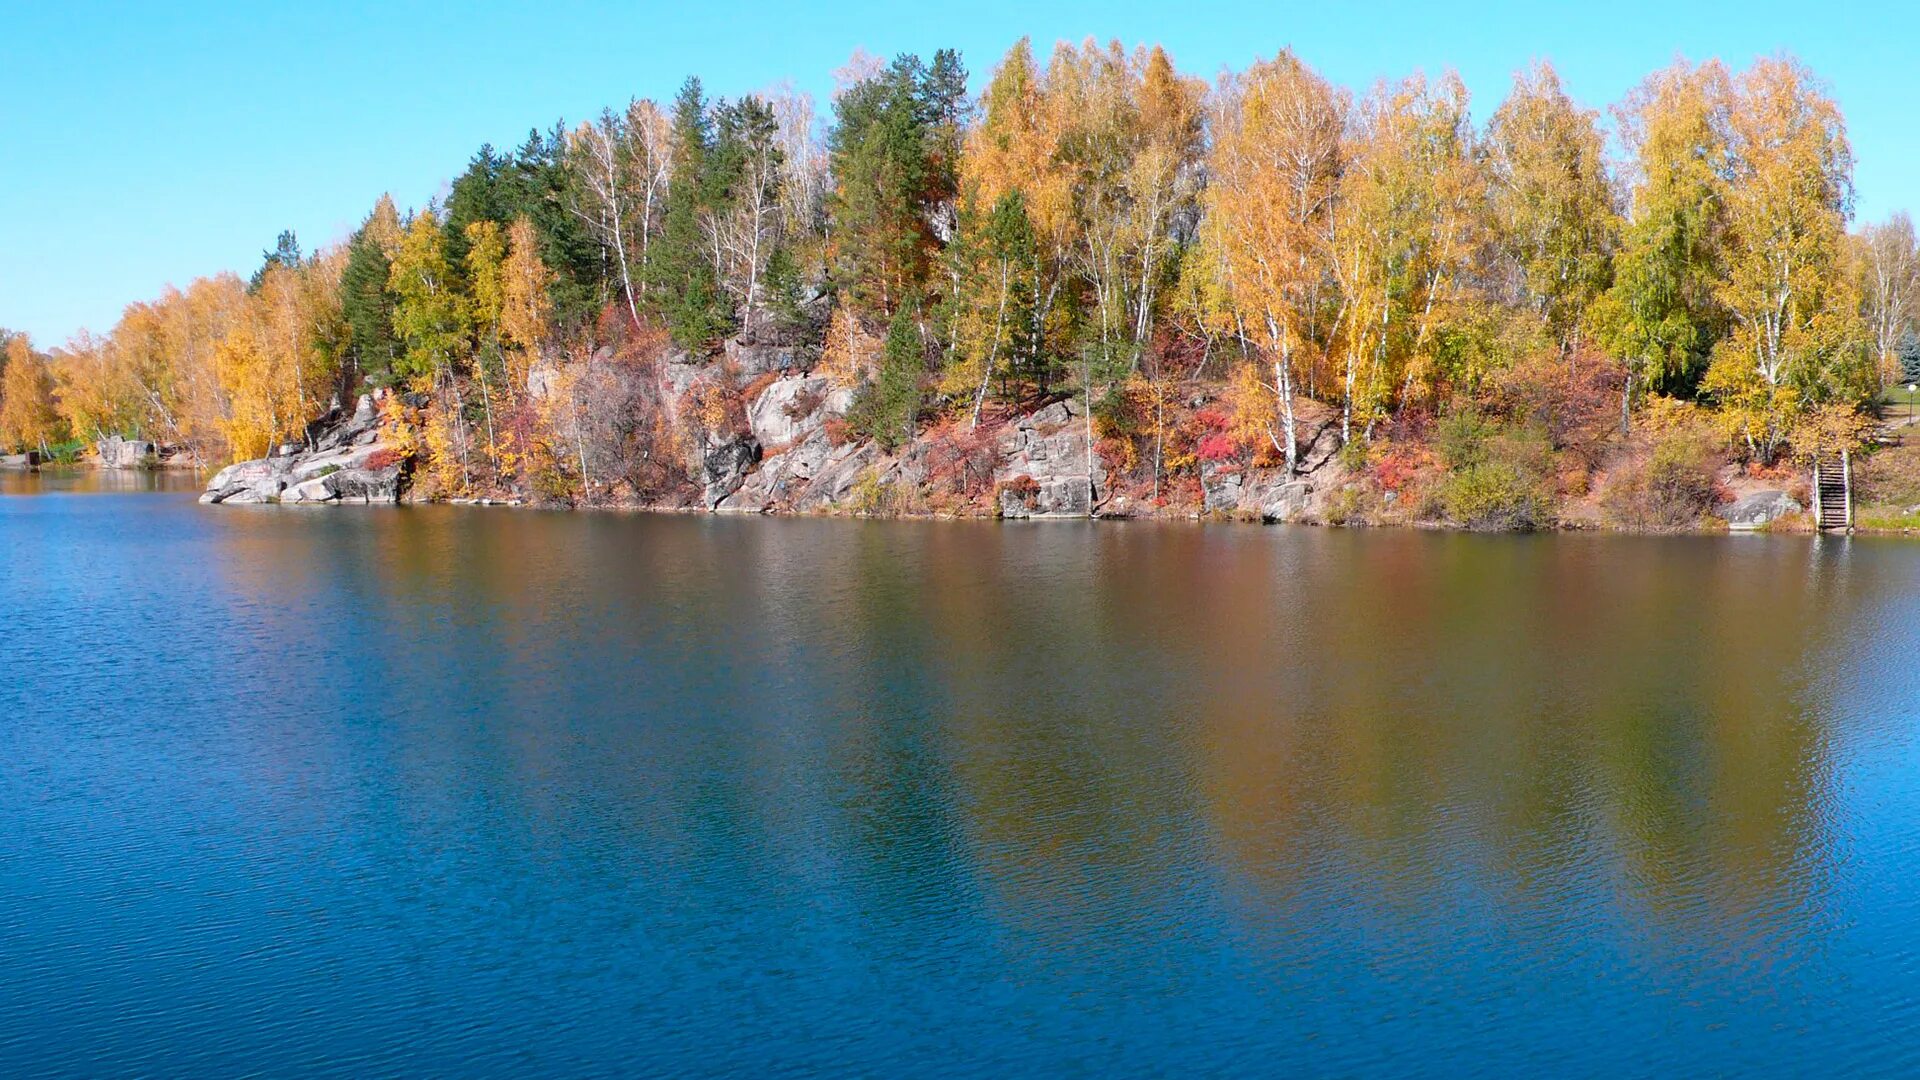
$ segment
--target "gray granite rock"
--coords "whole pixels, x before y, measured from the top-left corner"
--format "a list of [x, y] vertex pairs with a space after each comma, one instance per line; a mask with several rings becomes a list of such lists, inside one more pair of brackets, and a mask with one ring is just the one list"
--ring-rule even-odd
[[1089, 517], [1106, 488], [1105, 468], [1096, 453], [1089, 462], [1083, 408], [1076, 400], [1059, 401], [1011, 424], [1001, 432], [997, 448], [1002, 462], [994, 477], [1000, 492], [1000, 510], [1003, 517]]
[[705, 449], [702, 456], [703, 499], [706, 507], [712, 511], [739, 490], [753, 466], [760, 458], [760, 446], [750, 433], [744, 433], [724, 440]]
[[852, 403], [852, 390], [836, 387], [828, 378], [808, 376], [788, 376], [771, 383], [747, 405], [748, 420], [755, 437], [766, 447], [785, 446], [796, 442], [822, 427], [828, 419], [844, 414]]
[[158, 451], [157, 445], [150, 441], [124, 439], [118, 436], [108, 436], [98, 443], [96, 450], [101, 466], [105, 468], [122, 469], [132, 469], [150, 467], [155, 463]]
[[342, 502], [389, 503], [399, 501], [403, 474], [396, 448], [380, 439], [378, 405], [372, 396], [362, 396], [351, 413], [335, 410], [330, 422], [310, 429], [309, 436], [317, 449], [305, 450], [295, 443], [291, 451], [260, 459], [234, 463], [217, 472], [200, 498], [201, 503], [228, 505], [271, 503], [316, 504]]
[[1718, 510], [1731, 528], [1737, 530], [1757, 529], [1784, 517], [1804, 512], [1804, 507], [1783, 490], [1765, 490], [1751, 493]]

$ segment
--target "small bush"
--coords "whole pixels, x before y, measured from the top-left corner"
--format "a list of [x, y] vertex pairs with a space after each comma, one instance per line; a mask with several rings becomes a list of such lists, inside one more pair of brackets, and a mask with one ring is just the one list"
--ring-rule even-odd
[[1719, 463], [1708, 447], [1695, 437], [1680, 435], [1660, 439], [1646, 455], [1621, 467], [1610, 476], [1601, 494], [1601, 509], [1608, 522], [1615, 527], [1638, 531], [1670, 531], [1694, 527], [1715, 504], [1718, 494], [1714, 478]]
[[1434, 443], [1443, 464], [1450, 470], [1461, 470], [1482, 464], [1487, 460], [1487, 444], [1498, 429], [1490, 421], [1476, 413], [1463, 411], [1450, 414], [1439, 421], [1435, 429]]
[[1219, 463], [1238, 460], [1242, 455], [1242, 448], [1230, 434], [1223, 432], [1210, 432], [1202, 437], [1198, 442], [1195, 453], [1196, 458], [1203, 462]]
[[1422, 475], [1431, 472], [1437, 464], [1431, 452], [1421, 445], [1390, 444], [1373, 456], [1369, 469], [1373, 481], [1381, 490], [1398, 494], [1416, 483]]
[[1478, 418], [1463, 420], [1451, 418], [1442, 423], [1438, 439], [1451, 470], [1439, 489], [1439, 503], [1447, 517], [1459, 525], [1476, 530], [1525, 531], [1550, 526], [1554, 521], [1554, 478], [1559, 463], [1544, 432], [1533, 427], [1500, 428]]
[[1552, 523], [1551, 501], [1537, 477], [1528, 477], [1514, 462], [1488, 461], [1451, 472], [1442, 488], [1441, 503], [1449, 518], [1467, 528], [1490, 531], [1528, 531]]
[[1320, 517], [1325, 524], [1339, 526], [1362, 526], [1374, 523], [1382, 509], [1381, 494], [1369, 487], [1350, 484], [1333, 491], [1327, 498]]

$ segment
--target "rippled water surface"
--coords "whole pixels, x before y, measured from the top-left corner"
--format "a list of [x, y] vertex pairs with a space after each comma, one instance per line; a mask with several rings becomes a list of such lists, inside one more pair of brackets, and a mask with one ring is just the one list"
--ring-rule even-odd
[[1488, 537], [1236, 527], [742, 520], [445, 508], [200, 508], [187, 492], [14, 475], [0, 486], [0, 1075], [744, 1074], [919, 1075], [1915, 1073], [1920, 1050], [1920, 544], [1795, 538]]

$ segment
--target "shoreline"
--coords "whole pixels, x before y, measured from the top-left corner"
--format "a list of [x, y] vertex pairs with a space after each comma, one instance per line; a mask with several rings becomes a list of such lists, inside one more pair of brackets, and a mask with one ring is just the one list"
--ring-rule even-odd
[[[1779, 535], [1830, 535], [1817, 530], [1804, 511], [1750, 528], [1730, 527], [1724, 518], [1709, 515], [1693, 527], [1658, 529], [1620, 528], [1590, 514], [1522, 528], [1475, 527], [1441, 519], [1389, 520], [1359, 515], [1333, 522], [1307, 509], [1283, 518], [1263, 517], [1259, 512], [1242, 509], [1211, 510], [1162, 508], [1142, 510], [1135, 503], [1114, 511], [1100, 506], [1092, 513], [1047, 512], [1008, 514], [983, 508], [976, 511], [870, 510], [829, 503], [806, 508], [770, 505], [753, 507], [703, 506], [688, 502], [589, 502], [529, 499], [522, 496], [419, 497], [414, 487], [398, 481], [390, 497], [285, 500], [270, 496], [246, 502], [258, 505], [332, 506], [337, 505], [453, 506], [480, 509], [538, 510], [552, 512], [606, 512], [742, 518], [763, 517], [951, 522], [961, 521], [1233, 524], [1266, 526], [1285, 525], [1333, 529], [1391, 529], [1476, 534], [1575, 533], [1658, 536]], [[0, 475], [139, 475], [168, 478], [182, 485], [190, 478], [201, 487], [236, 466], [219, 469], [181, 464], [114, 466], [95, 461], [0, 467]], [[1840, 535], [1920, 538], [1920, 526], [1882, 527], [1858, 524]]]
[[1309, 516], [1283, 520], [1266, 520], [1255, 514], [1231, 511], [1079, 514], [1049, 513], [1012, 516], [987, 512], [867, 511], [841, 507], [729, 509], [667, 503], [597, 502], [585, 503], [543, 502], [514, 497], [414, 498], [404, 494], [390, 502], [333, 501], [259, 504], [320, 508], [334, 506], [456, 507], [466, 509], [535, 511], [561, 513], [613, 513], [737, 519], [768, 518], [880, 521], [953, 522], [1143, 524], [1183, 524], [1209, 526], [1287, 527], [1335, 530], [1392, 530], [1479, 535], [1579, 534], [1664, 537], [1819, 536], [1870, 536], [1920, 539], [1920, 527], [1890, 528], [1856, 526], [1844, 532], [1818, 530], [1805, 514], [1754, 528], [1733, 528], [1717, 516], [1689, 529], [1624, 529], [1593, 520], [1563, 521], [1531, 528], [1478, 528], [1441, 520], [1391, 521], [1372, 520], [1328, 521]]

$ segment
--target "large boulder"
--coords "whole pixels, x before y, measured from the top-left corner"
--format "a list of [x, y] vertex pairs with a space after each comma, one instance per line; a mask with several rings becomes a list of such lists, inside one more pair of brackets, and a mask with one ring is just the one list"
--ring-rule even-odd
[[281, 492], [287, 487], [286, 473], [293, 459], [284, 457], [271, 457], [234, 463], [217, 472], [200, 498], [201, 503], [234, 505], [277, 501]]
[[291, 484], [281, 491], [278, 501], [289, 504], [302, 503], [352, 502], [368, 504], [397, 502], [399, 494], [400, 469], [397, 463], [380, 468], [357, 467], [334, 469]]
[[106, 437], [99, 442], [96, 449], [101, 467], [116, 469], [133, 469], [150, 467], [156, 462], [158, 447], [151, 441], [124, 439], [116, 435]]
[[1210, 462], [1204, 462], [1201, 467], [1202, 511], [1206, 513], [1231, 513], [1239, 509], [1246, 484], [1245, 472], [1237, 467], [1223, 466]]
[[1763, 490], [1751, 493], [1720, 509], [1719, 514], [1727, 521], [1729, 528], [1736, 530], [1751, 530], [1760, 528], [1786, 517], [1803, 513], [1805, 508], [1783, 490]]
[[847, 442], [836, 445], [825, 432], [817, 430], [798, 443], [764, 457], [758, 469], [746, 477], [737, 491], [714, 506], [719, 512], [756, 513], [780, 510], [806, 512], [826, 510], [847, 500], [860, 476], [880, 459], [880, 451], [871, 443]]
[[1257, 517], [1267, 523], [1299, 521], [1308, 518], [1315, 487], [1309, 480], [1288, 477], [1283, 471], [1225, 466], [1202, 465], [1203, 512]]

